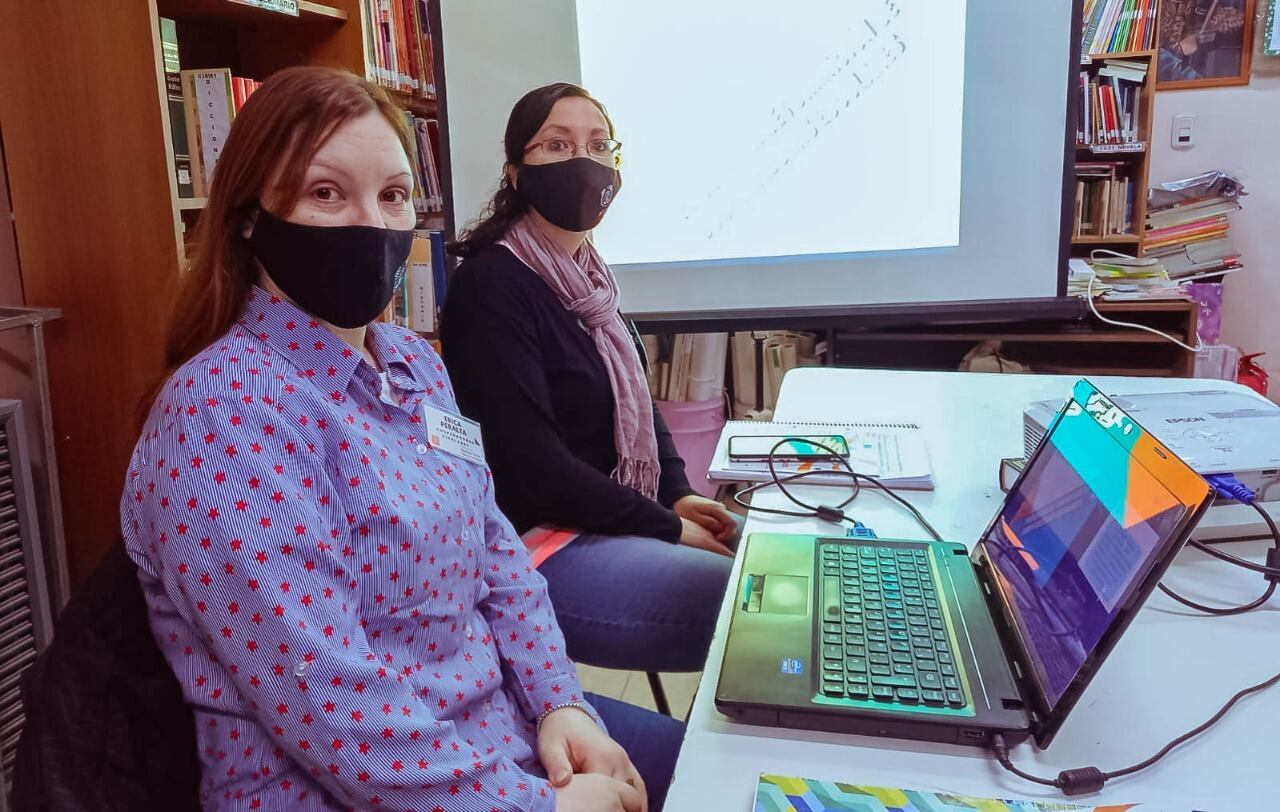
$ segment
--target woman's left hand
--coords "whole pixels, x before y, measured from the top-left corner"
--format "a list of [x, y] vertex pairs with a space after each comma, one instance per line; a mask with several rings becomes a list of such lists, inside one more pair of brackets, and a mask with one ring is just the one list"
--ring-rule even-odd
[[645, 794], [644, 782], [623, 748], [603, 731], [591, 716], [577, 707], [568, 707], [554, 711], [543, 720], [537, 736], [538, 755], [552, 785], [557, 788], [566, 785], [574, 774], [591, 773], [605, 775], [628, 784]]
[[697, 495], [688, 495], [675, 502], [673, 509], [678, 516], [693, 522], [712, 533], [718, 542], [726, 543], [732, 540], [737, 532], [738, 526], [732, 515], [724, 505], [714, 500]]

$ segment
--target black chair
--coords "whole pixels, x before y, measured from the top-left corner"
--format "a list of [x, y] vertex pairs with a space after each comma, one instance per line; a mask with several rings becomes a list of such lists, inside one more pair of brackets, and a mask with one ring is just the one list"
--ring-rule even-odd
[[134, 812], [138, 810], [199, 811], [200, 771], [193, 716], [183, 698], [181, 688], [152, 637], [135, 566], [118, 544], [74, 595], [57, 622], [53, 641], [23, 676], [21, 690], [26, 721], [18, 749], [14, 773], [14, 806], [24, 812]]
[[646, 672], [651, 692], [653, 696], [656, 710], [665, 715], [672, 716], [670, 706], [658, 673], [654, 672]]

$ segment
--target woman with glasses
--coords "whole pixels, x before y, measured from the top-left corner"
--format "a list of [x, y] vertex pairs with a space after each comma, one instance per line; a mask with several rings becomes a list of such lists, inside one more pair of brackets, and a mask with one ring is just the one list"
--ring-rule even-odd
[[479, 420], [500, 506], [521, 532], [548, 589], [572, 658], [596, 666], [653, 671], [692, 671], [702, 668], [728, 577], [737, 523], [721, 504], [693, 493], [672, 440], [649, 395], [644, 367], [634, 330], [621, 316], [616, 279], [588, 237], [620, 190], [621, 145], [603, 105], [575, 84], [557, 83], [529, 91], [512, 109], [504, 137], [505, 165], [490, 207], [449, 248], [464, 260], [451, 285], [442, 320], [443, 351], [463, 413]]

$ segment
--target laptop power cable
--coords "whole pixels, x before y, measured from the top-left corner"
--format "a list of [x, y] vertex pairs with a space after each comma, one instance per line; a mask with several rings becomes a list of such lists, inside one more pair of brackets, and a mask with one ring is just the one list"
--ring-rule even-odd
[[[732, 495], [735, 503], [747, 510], [765, 514], [804, 518], [818, 518], [833, 524], [851, 523], [855, 528], [863, 525], [846, 515], [845, 509], [860, 495], [862, 482], [866, 482], [878, 488], [909, 511], [925, 531], [936, 541], [943, 541], [942, 537], [917, 508], [875, 477], [856, 472], [846, 458], [834, 449], [812, 439], [786, 437], [779, 440], [770, 450], [767, 461], [771, 479], [746, 488]], [[777, 453], [784, 445], [799, 440], [828, 452], [845, 470], [827, 471], [806, 471], [781, 477], [776, 469]], [[848, 477], [852, 492], [846, 499], [834, 505], [807, 503], [792, 493], [786, 486], [816, 475], [833, 475]], [[743, 498], [767, 487], [776, 487], [784, 497], [804, 511], [767, 508], [752, 505]]]
[[1150, 767], [1181, 745], [1206, 731], [1223, 718], [1237, 702], [1248, 696], [1265, 690], [1280, 683], [1280, 672], [1269, 679], [1246, 688], [1235, 694], [1211, 717], [1200, 725], [1170, 741], [1154, 755], [1143, 761], [1125, 768], [1108, 772], [1092, 766], [1061, 771], [1056, 778], [1050, 779], [1027, 773], [1012, 763], [1007, 745], [1002, 734], [994, 734], [991, 741], [991, 747], [996, 759], [1004, 769], [1025, 780], [1038, 784], [1057, 788], [1067, 797], [1100, 791], [1109, 780], [1135, 774]]
[[1280, 530], [1266, 509], [1259, 505], [1254, 492], [1232, 475], [1209, 475], [1206, 479], [1219, 497], [1247, 505], [1259, 513], [1274, 538], [1274, 547], [1267, 551], [1266, 564], [1259, 564], [1224, 552], [1193, 538], [1188, 544], [1206, 554], [1248, 570], [1261, 573], [1268, 583], [1263, 594], [1259, 598], [1241, 606], [1229, 607], [1215, 607], [1202, 604], [1184, 597], [1162, 583], [1159, 587], [1161, 591], [1180, 604], [1197, 611], [1216, 616], [1228, 616], [1242, 614], [1259, 608], [1268, 602], [1275, 592], [1280, 581]]
[[[1006, 741], [1001, 734], [993, 734], [991, 748], [999, 764], [1008, 771], [1027, 781], [1059, 789], [1064, 795], [1071, 796], [1097, 792], [1111, 779], [1134, 774], [1153, 765], [1174, 749], [1206, 731], [1220, 720], [1242, 699], [1280, 683], [1280, 674], [1241, 690], [1233, 696], [1207, 721], [1172, 740], [1153, 756], [1137, 764], [1115, 771], [1105, 772], [1095, 766], [1063, 770], [1053, 780], [1025, 772], [1012, 763]], [[1228, 475], [1211, 475], [1206, 478], [1219, 496], [1249, 505], [1259, 513], [1270, 530], [1276, 545], [1267, 552], [1266, 564], [1262, 565], [1220, 551], [1200, 541], [1190, 540], [1190, 545], [1212, 556], [1252, 571], [1260, 572], [1269, 583], [1261, 598], [1239, 607], [1211, 607], [1189, 600], [1160, 583], [1160, 590], [1185, 606], [1208, 614], [1223, 616], [1240, 614], [1259, 608], [1271, 598], [1280, 582], [1280, 531], [1267, 511], [1258, 504], [1254, 493], [1236, 478]]]

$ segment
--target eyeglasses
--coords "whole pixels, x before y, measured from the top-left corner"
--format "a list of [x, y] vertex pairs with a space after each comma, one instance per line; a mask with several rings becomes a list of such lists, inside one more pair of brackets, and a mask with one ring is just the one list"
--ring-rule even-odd
[[615, 159], [619, 157], [622, 143], [613, 139], [593, 139], [584, 144], [578, 144], [562, 138], [551, 138], [529, 145], [525, 150], [526, 154], [535, 150], [540, 149], [549, 157], [556, 160], [565, 160], [574, 156], [579, 148], [583, 148], [590, 157], [602, 159]]

